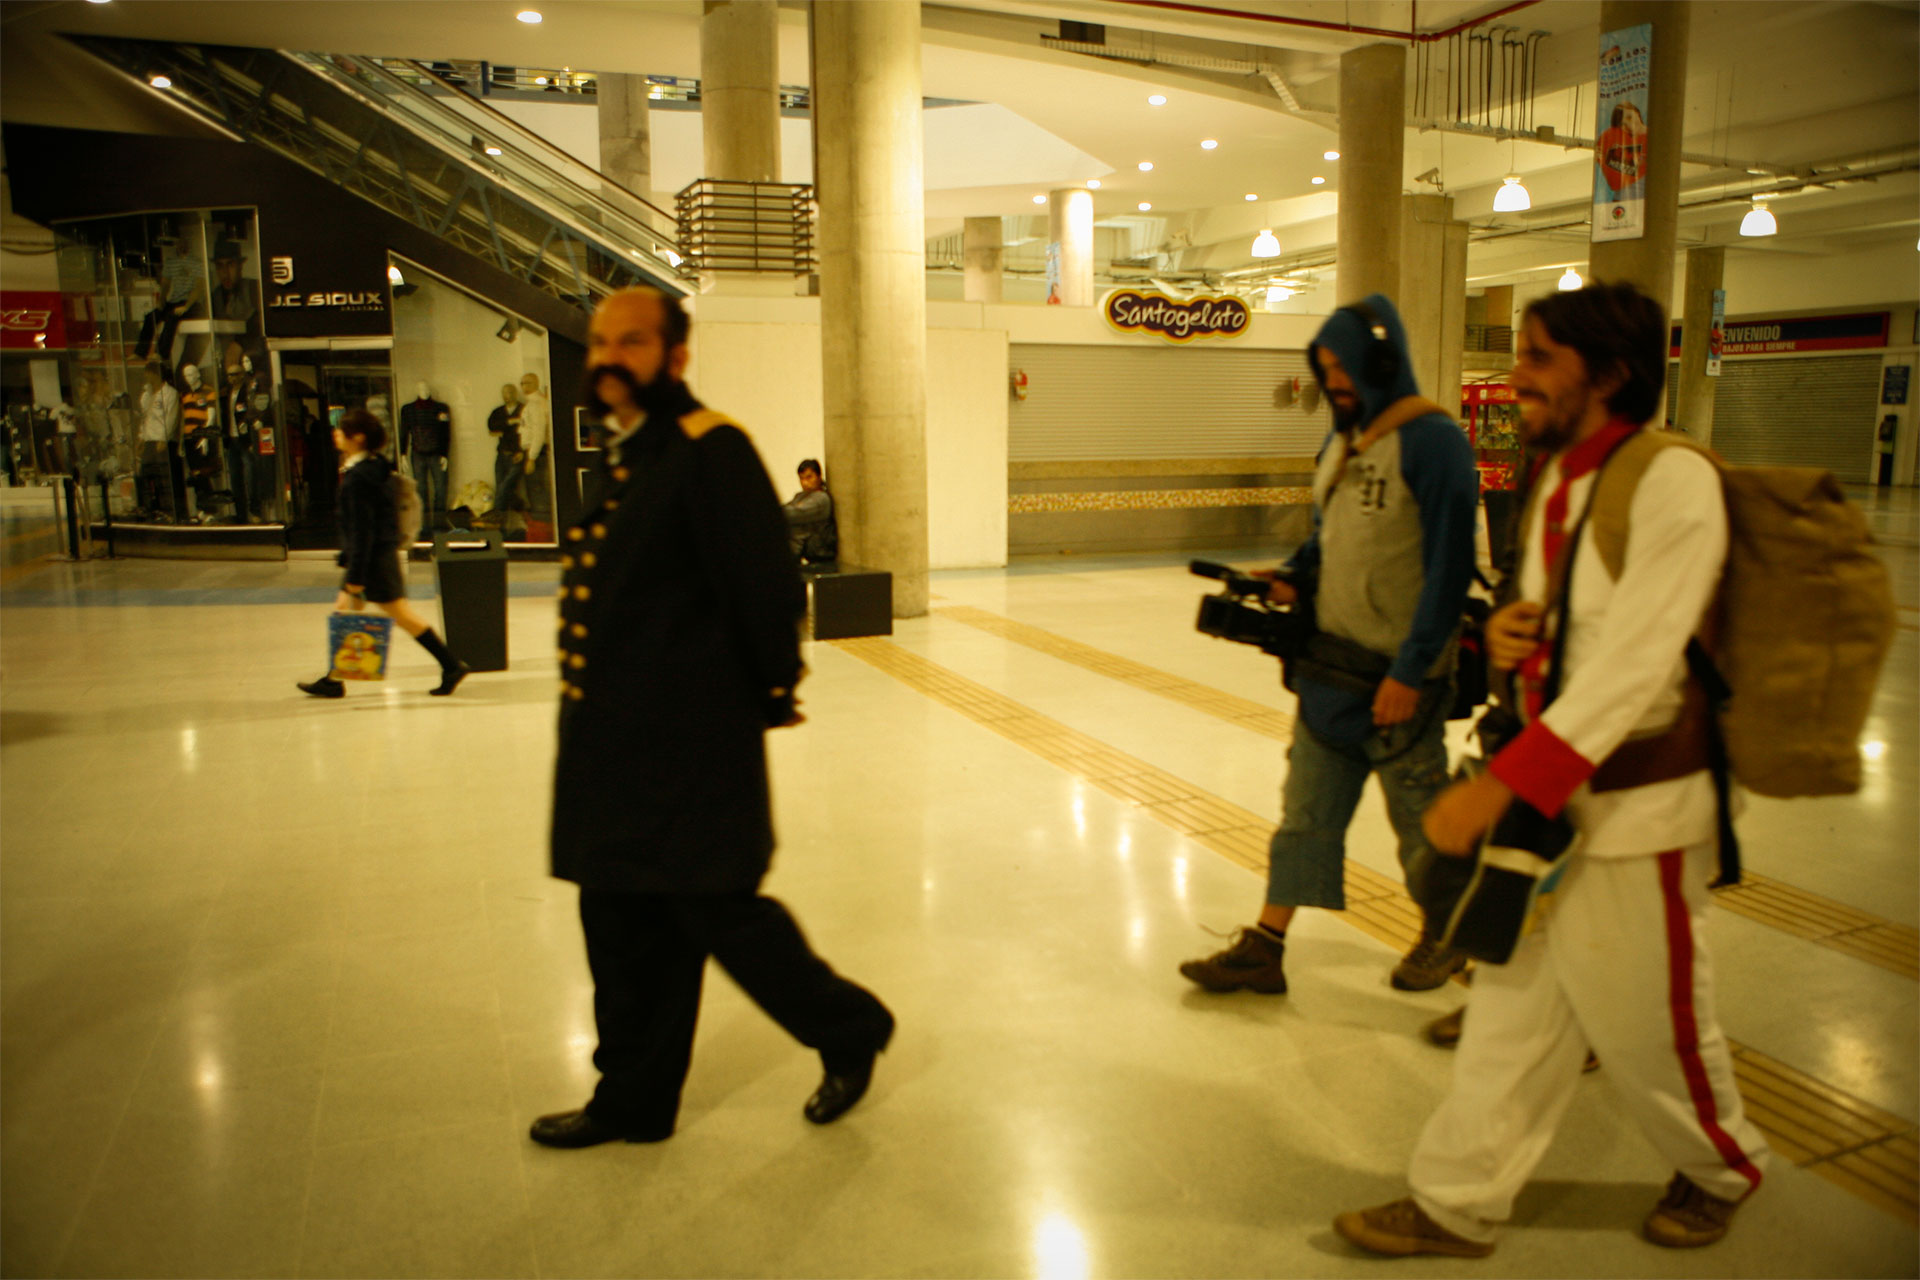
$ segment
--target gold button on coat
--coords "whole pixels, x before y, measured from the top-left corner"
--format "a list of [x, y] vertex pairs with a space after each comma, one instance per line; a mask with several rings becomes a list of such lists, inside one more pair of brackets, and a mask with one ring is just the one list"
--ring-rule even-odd
[[593, 568], [597, 563], [597, 556], [591, 552], [585, 552], [581, 558], [581, 565], [585, 568]]
[[583, 584], [572, 588], [573, 597], [577, 600], [585, 601], [590, 597], [590, 588]]
[[607, 527], [601, 523], [595, 523], [591, 528], [590, 532], [595, 540], [604, 540], [607, 534]]
[[577, 527], [569, 529], [568, 536], [569, 540], [576, 541], [582, 540], [585, 536], [584, 531]]
[[567, 660], [569, 665], [576, 670], [583, 668], [586, 664], [586, 659], [584, 655], [576, 654], [571, 654]]
[[630, 478], [630, 469], [625, 467], [616, 467], [613, 472], [613, 477], [617, 482], [624, 483]]
[[576, 623], [571, 625], [571, 634], [576, 638], [586, 638], [588, 634], [588, 629], [584, 624]]
[[585, 691], [581, 687], [569, 685], [566, 691], [567, 698], [577, 701], [585, 698]]

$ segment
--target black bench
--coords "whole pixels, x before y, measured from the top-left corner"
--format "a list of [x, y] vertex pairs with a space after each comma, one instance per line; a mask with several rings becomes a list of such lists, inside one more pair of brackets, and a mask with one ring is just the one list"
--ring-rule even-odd
[[842, 563], [831, 566], [803, 566], [802, 575], [808, 586], [812, 636], [816, 641], [892, 634], [892, 578], [890, 572], [865, 569]]

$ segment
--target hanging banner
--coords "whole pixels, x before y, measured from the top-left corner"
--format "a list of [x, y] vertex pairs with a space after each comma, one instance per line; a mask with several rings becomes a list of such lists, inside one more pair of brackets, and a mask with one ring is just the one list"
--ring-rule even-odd
[[1725, 344], [1725, 290], [1713, 290], [1712, 297], [1711, 324], [1705, 370], [1705, 377], [1720, 377]]
[[1178, 345], [1205, 338], [1233, 338], [1245, 333], [1250, 323], [1251, 311], [1239, 297], [1202, 295], [1180, 300], [1157, 291], [1120, 288], [1108, 293], [1101, 307], [1109, 326], [1121, 332], [1153, 336]]
[[1651, 23], [1601, 34], [1598, 76], [1595, 168], [1591, 242], [1639, 239], [1644, 233]]
[[[1878, 348], [1888, 345], [1890, 313], [1884, 311], [1826, 316], [1745, 320], [1728, 328], [1719, 319], [1716, 311], [1716, 325], [1721, 335], [1719, 347], [1722, 356], [1764, 355], [1806, 352]], [[1681, 326], [1675, 325], [1670, 328], [1669, 358], [1678, 358], [1681, 350]]]

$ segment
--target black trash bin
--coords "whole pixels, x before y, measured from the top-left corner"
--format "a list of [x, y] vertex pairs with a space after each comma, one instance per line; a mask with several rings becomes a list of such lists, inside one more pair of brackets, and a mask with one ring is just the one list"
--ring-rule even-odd
[[451, 650], [474, 671], [501, 671], [507, 669], [507, 556], [499, 530], [462, 531], [456, 533], [438, 532], [433, 538], [433, 553], [446, 642]]

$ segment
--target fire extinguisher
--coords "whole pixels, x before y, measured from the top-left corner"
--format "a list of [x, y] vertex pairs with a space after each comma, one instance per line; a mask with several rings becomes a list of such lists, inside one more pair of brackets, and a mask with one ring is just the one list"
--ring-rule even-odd
[[1029, 380], [1028, 376], [1024, 371], [1016, 370], [1011, 373], [1010, 382], [1013, 399], [1017, 401], [1023, 401], [1027, 400]]

